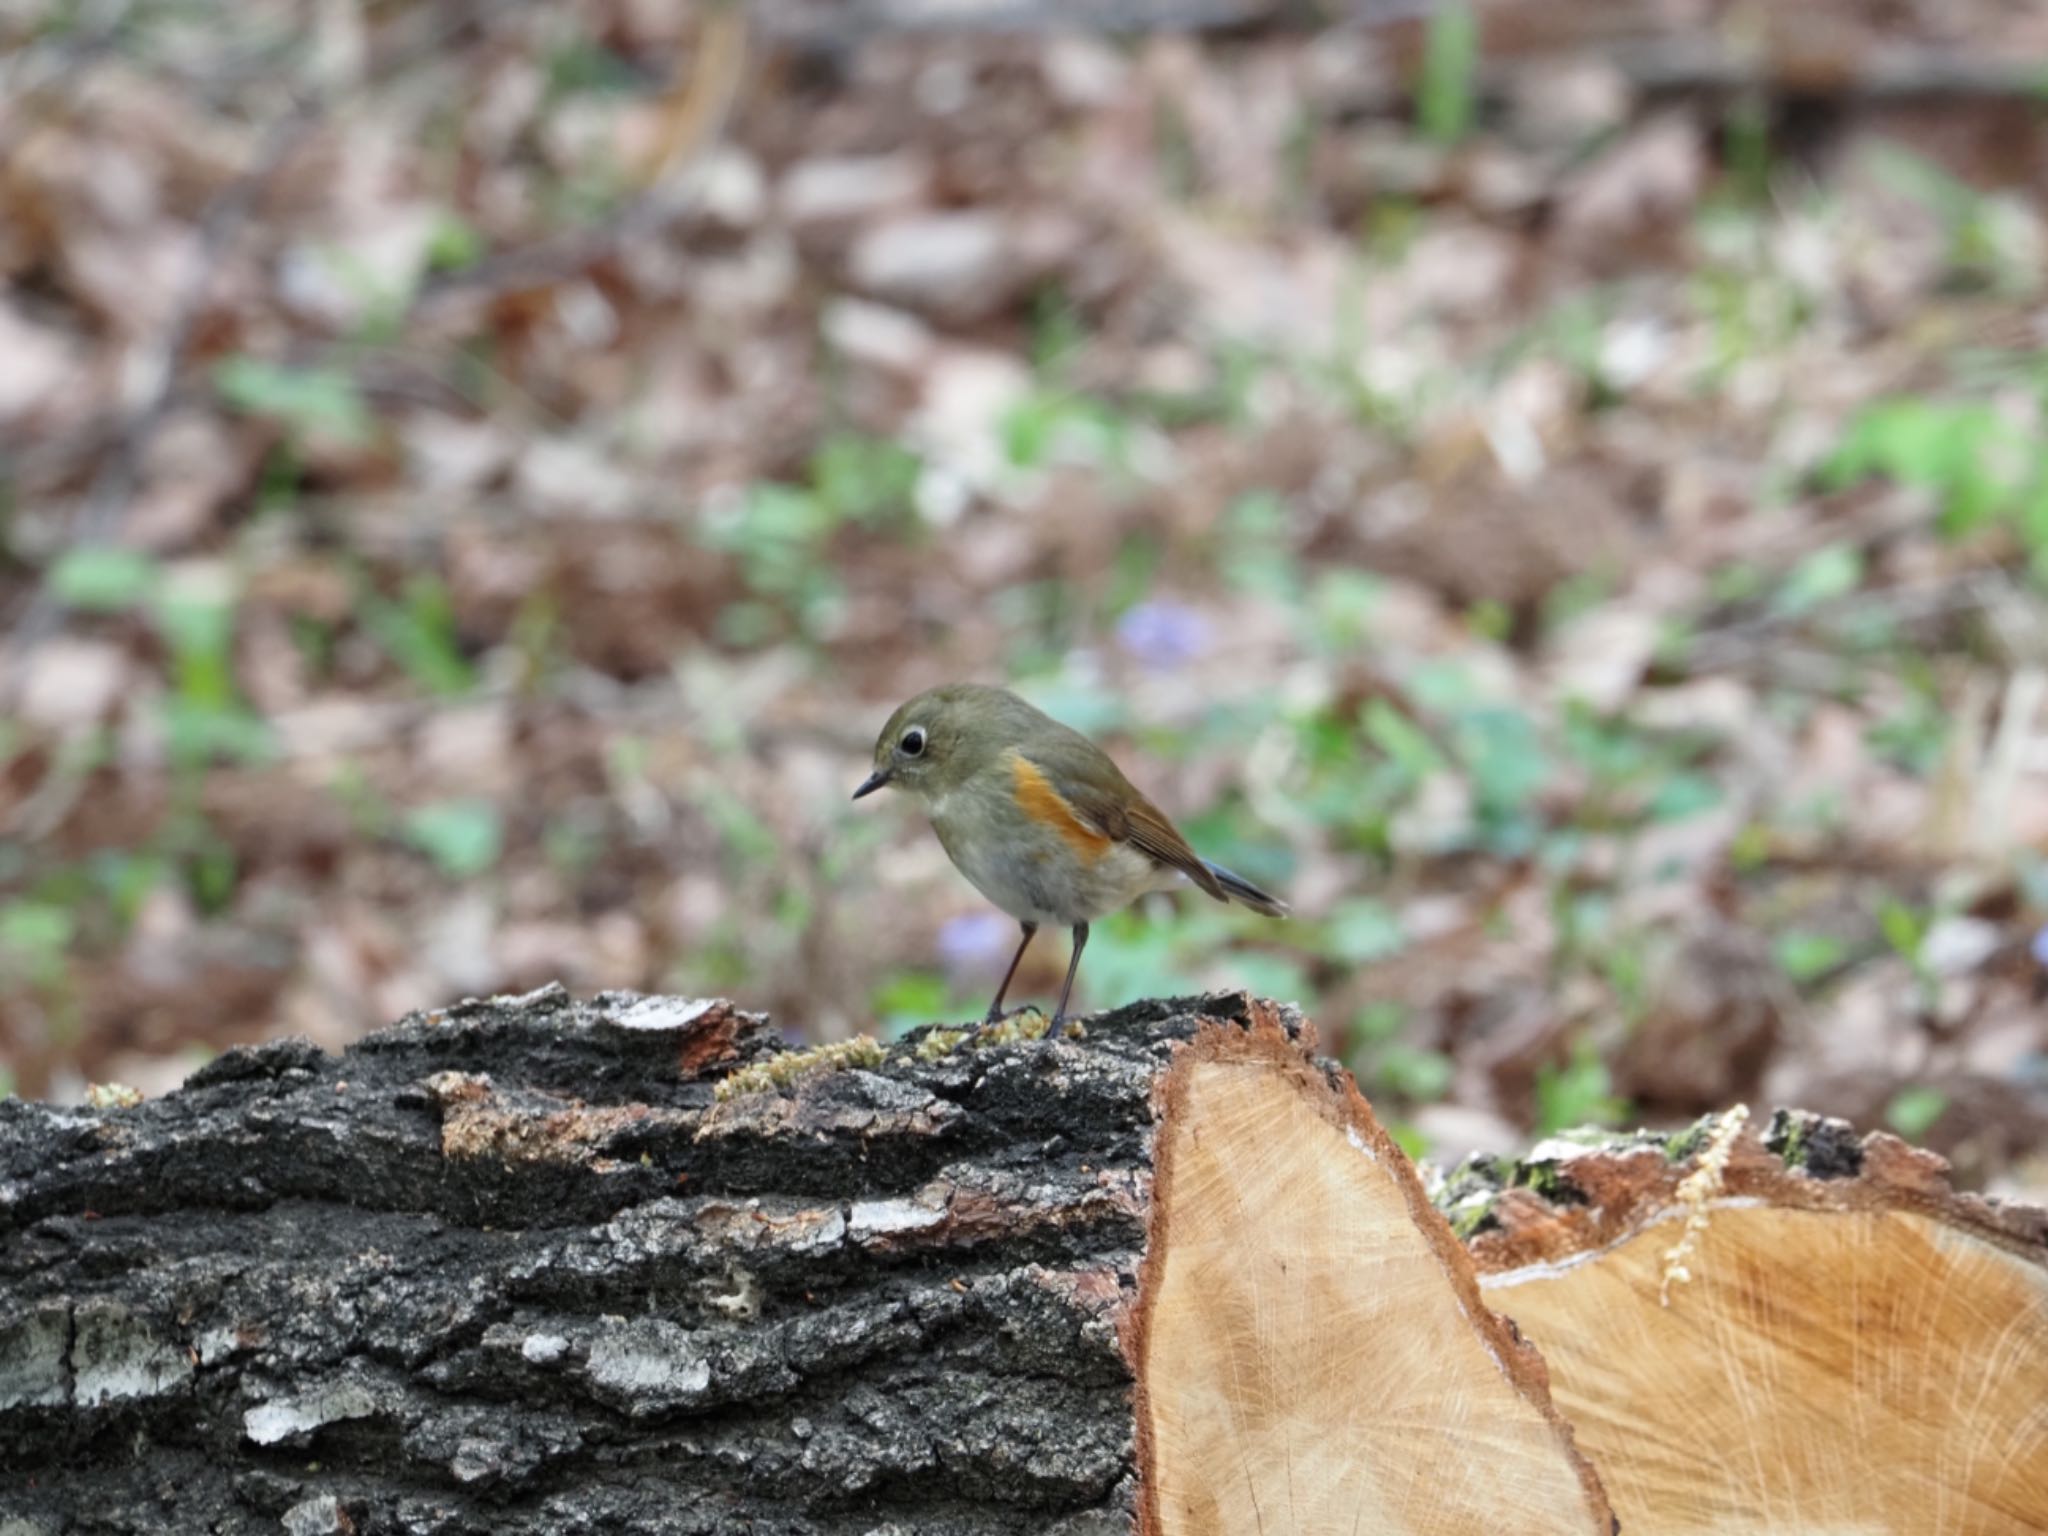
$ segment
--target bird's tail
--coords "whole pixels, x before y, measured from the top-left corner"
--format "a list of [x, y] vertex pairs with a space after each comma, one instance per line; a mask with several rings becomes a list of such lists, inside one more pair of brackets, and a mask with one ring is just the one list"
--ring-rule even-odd
[[1229, 870], [1213, 862], [1204, 860], [1204, 864], [1229, 898], [1265, 915], [1275, 917], [1286, 917], [1290, 910], [1286, 903]]

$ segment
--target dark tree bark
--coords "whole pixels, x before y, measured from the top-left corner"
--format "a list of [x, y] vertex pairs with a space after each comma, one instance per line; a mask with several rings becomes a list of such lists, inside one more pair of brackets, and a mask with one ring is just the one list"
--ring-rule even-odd
[[[1017, 1040], [1018, 1030], [926, 1031], [896, 1046], [786, 1054], [763, 1020], [727, 1005], [614, 995], [580, 1003], [556, 989], [413, 1017], [334, 1058], [295, 1041], [227, 1052], [162, 1101], [92, 1111], [0, 1102], [0, 1536], [70, 1533], [756, 1533], [760, 1536], [1061, 1536], [1226, 1531], [1247, 1510], [1269, 1531], [1607, 1533], [1600, 1489], [1548, 1405], [1540, 1361], [1479, 1303], [1471, 1265], [1343, 1074], [1313, 1058], [1313, 1029], [1294, 1012], [1232, 996], [1138, 1005], [1088, 1021], [1085, 1039]], [[1447, 1458], [1492, 1457], [1497, 1481], [1439, 1475]]]
[[1007, 1047], [816, 1075], [802, 1090], [714, 1098], [714, 1082], [780, 1046], [762, 1020], [721, 1005], [606, 996], [585, 1004], [552, 990], [413, 1018], [334, 1058], [294, 1041], [228, 1052], [163, 1101], [103, 1112], [0, 1103], [0, 1531], [422, 1532], [1099, 1533], [1128, 1529], [1133, 1471], [1128, 1372], [1114, 1327], [1142, 1249], [1150, 1087], [1170, 1042], [1195, 1026], [1188, 1008], [1129, 1009], [1086, 1048]]

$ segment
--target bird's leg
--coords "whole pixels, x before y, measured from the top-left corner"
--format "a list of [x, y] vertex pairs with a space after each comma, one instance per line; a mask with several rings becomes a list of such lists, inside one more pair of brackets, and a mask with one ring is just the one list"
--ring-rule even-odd
[[1047, 1035], [1057, 1032], [1066, 1020], [1066, 1011], [1078, 966], [1089, 935], [1089, 925], [1084, 922], [1075, 924], [1072, 929], [1073, 947], [1070, 962], [1055, 1011]]
[[1003, 1004], [1007, 991], [1026, 950], [1037, 932], [1037, 923], [1021, 922], [1022, 938], [987, 1013], [985, 1022], [991, 1023], [998, 1022], [1004, 1017]]

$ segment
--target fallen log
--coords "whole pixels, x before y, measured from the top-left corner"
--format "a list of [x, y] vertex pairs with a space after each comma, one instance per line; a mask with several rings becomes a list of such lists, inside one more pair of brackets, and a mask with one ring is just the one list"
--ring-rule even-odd
[[1545, 1536], [1551, 1532], [2006, 1533], [2048, 1527], [2048, 1216], [1952, 1194], [1932, 1157], [1810, 1117], [1781, 1116], [1761, 1135], [1731, 1114], [1677, 1135], [1549, 1143], [1519, 1162], [1470, 1166], [1429, 1191], [1295, 1011], [1232, 996], [1137, 1004], [1050, 1040], [1017, 1023], [794, 1051], [732, 1004], [549, 991], [415, 1016], [333, 1058], [297, 1041], [227, 1052], [162, 1101], [84, 1109], [0, 1102], [0, 1536], [72, 1532], [505, 1533], [575, 1532], [1141, 1536]]
[[547, 992], [413, 1017], [334, 1058], [294, 1041], [227, 1052], [162, 1101], [92, 1110], [0, 1103], [0, 1532], [386, 1532], [892, 1533], [1357, 1532], [1605, 1536], [1613, 1527], [1597, 1482], [1548, 1403], [1540, 1361], [1480, 1304], [1469, 1261], [1346, 1077], [1314, 1058], [1314, 1029], [1292, 1011], [1228, 997], [1140, 1005], [1089, 1021], [1083, 1039], [1032, 1040], [1017, 1024], [789, 1053], [759, 1019], [727, 1004]]

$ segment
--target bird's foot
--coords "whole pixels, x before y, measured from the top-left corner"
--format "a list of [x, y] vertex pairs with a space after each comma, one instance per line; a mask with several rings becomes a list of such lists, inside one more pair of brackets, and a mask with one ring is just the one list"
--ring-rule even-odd
[[997, 1024], [1027, 1013], [1043, 1015], [1043, 1009], [1038, 1005], [1031, 1002], [1006, 1010], [1000, 1010], [992, 1007], [985, 1016], [983, 1021], [985, 1025]]
[[1073, 1027], [1065, 1015], [1056, 1012], [1046, 1023], [1043, 1033], [1038, 1038], [1030, 1059], [1034, 1068], [1043, 1068], [1052, 1064], [1056, 1058], [1056, 1046], [1061, 1039], [1074, 1037], [1068, 1033]]

